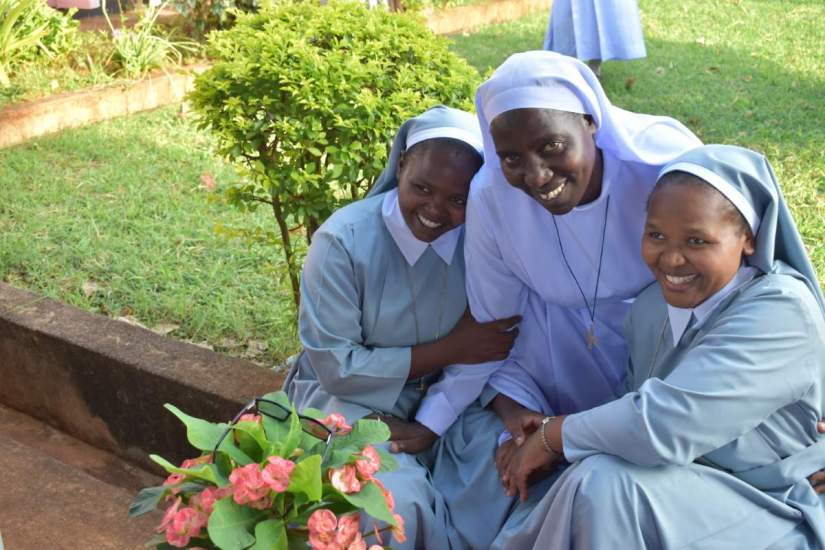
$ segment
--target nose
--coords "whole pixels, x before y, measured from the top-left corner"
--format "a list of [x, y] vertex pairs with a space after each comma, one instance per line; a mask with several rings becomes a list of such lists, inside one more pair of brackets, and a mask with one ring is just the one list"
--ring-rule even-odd
[[446, 202], [436, 195], [430, 197], [429, 199], [423, 207], [424, 212], [427, 217], [436, 221], [440, 221], [444, 218], [446, 209]]
[[525, 167], [524, 178], [524, 183], [532, 189], [539, 190], [548, 184], [553, 179], [554, 172], [539, 159], [530, 159]]
[[660, 254], [659, 262], [660, 268], [667, 271], [671, 271], [686, 264], [687, 260], [680, 250], [676, 247], [669, 247]]

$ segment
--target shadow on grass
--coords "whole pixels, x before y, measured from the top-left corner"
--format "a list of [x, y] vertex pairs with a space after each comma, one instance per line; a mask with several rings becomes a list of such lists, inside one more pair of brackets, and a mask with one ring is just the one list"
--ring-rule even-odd
[[825, 109], [822, 92], [825, 87], [825, 79], [805, 76], [749, 52], [723, 47], [648, 39], [648, 59], [628, 62], [609, 62], [604, 67], [603, 82], [609, 96], [615, 104], [634, 111], [673, 116], [688, 125], [706, 142], [728, 142], [757, 148], [772, 156], [818, 150], [825, 141]]

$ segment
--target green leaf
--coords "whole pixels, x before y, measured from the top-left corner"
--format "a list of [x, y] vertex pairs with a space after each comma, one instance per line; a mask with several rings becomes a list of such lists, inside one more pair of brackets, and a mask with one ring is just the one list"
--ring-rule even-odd
[[[186, 427], [187, 431], [187, 438], [191, 445], [200, 450], [211, 451], [226, 429], [228, 425], [224, 423], [216, 424], [187, 415], [171, 404], [164, 404], [165, 408], [177, 416]], [[242, 465], [250, 464], [254, 461], [234, 445], [230, 433], [222, 440], [219, 450], [228, 454], [237, 462]]]
[[249, 550], [286, 550], [288, 546], [286, 531], [283, 521], [275, 519], [271, 519], [258, 523], [255, 527], [255, 536], [256, 542]]
[[303, 493], [311, 501], [316, 501], [320, 499], [322, 495], [321, 460], [321, 456], [316, 454], [310, 456], [296, 464], [290, 476], [288, 491], [292, 493]]
[[168, 487], [163, 486], [145, 488], [140, 490], [130, 505], [129, 510], [129, 517], [135, 517], [147, 513], [157, 508], [158, 504], [161, 500]]
[[238, 505], [230, 497], [216, 501], [208, 522], [207, 531], [212, 542], [223, 550], [242, 550], [257, 542], [251, 533], [252, 526], [266, 515], [265, 512], [256, 510]]
[[196, 468], [192, 468], [188, 469], [175, 466], [159, 455], [150, 454], [150, 459], [164, 468], [169, 473], [173, 473], [182, 474], [192, 478], [201, 479], [210, 482], [215, 485], [222, 486], [228, 484], [228, 479], [221, 474], [216, 466], [212, 464], [203, 464]]
[[340, 493], [342, 497], [355, 506], [361, 508], [374, 518], [395, 526], [396, 523], [387, 505], [382, 492], [376, 484], [369, 482], [362, 486], [361, 492], [355, 493]]

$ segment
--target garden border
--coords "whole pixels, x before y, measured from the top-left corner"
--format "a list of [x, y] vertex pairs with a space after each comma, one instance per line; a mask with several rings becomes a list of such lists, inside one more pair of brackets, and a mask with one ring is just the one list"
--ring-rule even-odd
[[[203, 63], [186, 66], [173, 72], [157, 72], [135, 83], [122, 83], [102, 88], [60, 94], [37, 100], [15, 104], [0, 110], [0, 149], [20, 144], [32, 138], [117, 117], [181, 102], [192, 87], [195, 75], [207, 69], [209, 65]], [[519, 18], [540, 10], [548, 12], [553, 0], [494, 0], [487, 3], [453, 8], [424, 14], [428, 26], [437, 34], [449, 34], [463, 32], [485, 25]]]
[[148, 453], [157, 453], [177, 463], [195, 454], [186, 441], [184, 426], [163, 407], [164, 403], [172, 403], [190, 415], [214, 421], [226, 421], [252, 397], [280, 389], [285, 375], [242, 360], [158, 335], [148, 330], [79, 309], [0, 282], [0, 403], [42, 421], [94, 446], [111, 452], [124, 459], [158, 472], [158, 467], [149, 461]]

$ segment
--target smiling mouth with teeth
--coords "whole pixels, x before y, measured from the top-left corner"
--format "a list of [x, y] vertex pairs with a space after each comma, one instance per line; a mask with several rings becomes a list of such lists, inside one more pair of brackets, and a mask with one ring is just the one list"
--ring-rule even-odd
[[418, 219], [421, 224], [430, 229], [436, 229], [442, 226], [444, 224], [427, 219], [420, 214], [416, 214]]
[[552, 190], [544, 194], [540, 193], [538, 194], [540, 198], [544, 201], [548, 201], [553, 199], [560, 195], [563, 190], [566, 186], [567, 181], [565, 180], [559, 186]]
[[677, 276], [673, 275], [665, 274], [665, 278], [668, 283], [675, 285], [684, 285], [690, 283], [698, 277], [698, 274], [694, 274], [685, 276]]

